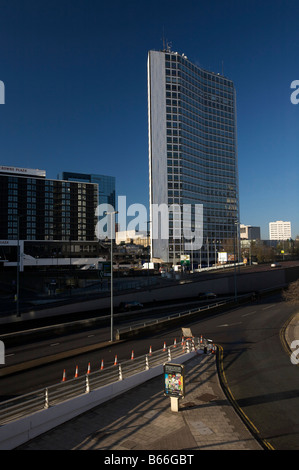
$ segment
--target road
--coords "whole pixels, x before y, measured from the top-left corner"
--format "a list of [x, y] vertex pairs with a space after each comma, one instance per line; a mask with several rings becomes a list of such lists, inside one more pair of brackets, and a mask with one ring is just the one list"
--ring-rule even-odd
[[[224, 352], [224, 369], [231, 392], [239, 406], [259, 432], [261, 437], [269, 442], [276, 449], [299, 449], [299, 379], [298, 368], [292, 364], [280, 340], [280, 331], [287, 320], [296, 310], [282, 302], [279, 296], [273, 296], [200, 321], [189, 323], [195, 336], [203, 335], [211, 339], [222, 347]], [[1, 378], [1, 400], [17, 395], [22, 388], [23, 393], [56, 383], [62, 379], [63, 370], [66, 369], [67, 377], [72, 378], [77, 364], [79, 368], [79, 373], [85, 374], [89, 361], [92, 371], [99, 367], [103, 358], [105, 366], [112, 365], [116, 354], [119, 362], [130, 359], [131, 351], [134, 350], [135, 356], [146, 354], [152, 345], [153, 350], [162, 348], [165, 340], [167, 345], [172, 344], [175, 338], [180, 339], [181, 329], [177, 327], [171, 330], [149, 337], [116, 344], [109, 344], [102, 350], [83, 355], [5, 378]], [[87, 337], [92, 334], [99, 334], [98, 340], [101, 341], [103, 333], [110, 337], [108, 332], [94, 330], [81, 338], [82, 342], [87, 341]], [[35, 343], [35, 348], [45, 348], [46, 342]], [[52, 342], [49, 346], [53, 351], [60, 346]], [[89, 336], [90, 341], [95, 339]]]
[[224, 349], [224, 369], [229, 388], [237, 403], [249, 420], [259, 432], [261, 437], [270, 443], [274, 449], [284, 450], [288, 449], [299, 450], [299, 380], [298, 367], [292, 364], [280, 340], [281, 329], [290, 316], [297, 311], [296, 307], [290, 307], [277, 296], [262, 301], [211, 319], [194, 328], [194, 333], [198, 334], [199, 328], [206, 335], [214, 339]]

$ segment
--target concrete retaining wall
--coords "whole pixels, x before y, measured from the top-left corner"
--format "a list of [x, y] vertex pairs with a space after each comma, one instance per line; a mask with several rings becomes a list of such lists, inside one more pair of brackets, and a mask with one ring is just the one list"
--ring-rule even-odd
[[[133, 300], [143, 303], [152, 302], [153, 300], [160, 301], [164, 301], [170, 299], [175, 300], [194, 297], [203, 292], [211, 291], [220, 295], [234, 294], [234, 273], [227, 274], [222, 276], [218, 274], [207, 280], [199, 281], [191, 281], [187, 278], [182, 280], [181, 283], [157, 288], [153, 287], [150, 291], [146, 290], [142, 290], [126, 294], [114, 292], [114, 306], [118, 307], [121, 302], [125, 302]], [[299, 275], [299, 267], [289, 267], [264, 271], [246, 272], [242, 272], [238, 273], [238, 267], [236, 276], [237, 288], [239, 294], [253, 291], [257, 291], [283, 285], [297, 279]], [[43, 309], [43, 317], [49, 316], [93, 310], [110, 308], [110, 297], [108, 296], [100, 299], [85, 301], [63, 306]]]

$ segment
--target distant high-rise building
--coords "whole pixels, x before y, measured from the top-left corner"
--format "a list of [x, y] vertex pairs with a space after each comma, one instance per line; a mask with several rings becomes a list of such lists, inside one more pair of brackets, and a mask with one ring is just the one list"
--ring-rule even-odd
[[272, 240], [287, 240], [291, 238], [291, 222], [287, 221], [288, 222], [282, 221], [277, 221], [275, 222], [270, 222], [269, 225], [269, 239]]
[[59, 177], [60, 179], [68, 181], [82, 182], [86, 182], [93, 183], [98, 185], [98, 205], [103, 204], [109, 204], [115, 208], [116, 199], [115, 192], [115, 177], [108, 176], [104, 175], [79, 173], [71, 172], [63, 172]]
[[[178, 204], [181, 208], [185, 205], [203, 204], [203, 247], [192, 253], [193, 259], [213, 261], [216, 251], [221, 241], [228, 240], [236, 241], [238, 236], [239, 220], [239, 205], [236, 120], [236, 97], [233, 81], [221, 75], [204, 70], [190, 61], [185, 55], [167, 50], [161, 51], [150, 51], [148, 55], [148, 106], [149, 128], [149, 164], [150, 206], [165, 204]], [[151, 213], [151, 256], [176, 264], [186, 255], [184, 236], [178, 239], [176, 235], [176, 226], [170, 213], [169, 220], [169, 239], [153, 238], [156, 227]], [[192, 213], [190, 230], [194, 231], [196, 217]]]
[[240, 224], [240, 239], [251, 240], [258, 240], [261, 238], [260, 231], [260, 227], [254, 226], [249, 226], [242, 224]]

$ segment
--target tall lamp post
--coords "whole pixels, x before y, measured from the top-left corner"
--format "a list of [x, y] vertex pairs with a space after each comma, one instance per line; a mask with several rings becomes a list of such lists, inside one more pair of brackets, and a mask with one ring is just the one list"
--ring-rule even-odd
[[[233, 236], [234, 240], [234, 289], [235, 301], [237, 301], [237, 295], [238, 297], [237, 290], [237, 278], [236, 259], [236, 243], [238, 243], [238, 222], [237, 218], [234, 222], [234, 232]], [[239, 251], [238, 249], [238, 253], [239, 255]], [[239, 259], [238, 260], [239, 262]]]
[[113, 342], [114, 338], [113, 329], [113, 236], [114, 232], [113, 227], [113, 216], [119, 212], [117, 211], [113, 211], [109, 212], [105, 212], [105, 215], [110, 215], [110, 234], [111, 246], [110, 253], [111, 273], [111, 285], [110, 289], [111, 293], [111, 337], [110, 341]]
[[16, 303], [16, 313], [17, 317], [20, 317], [19, 301], [20, 285], [20, 220], [22, 216], [18, 215], [17, 218], [17, 236], [18, 240], [17, 245], [17, 284]]
[[149, 225], [151, 222], [152, 221], [147, 221], [147, 234], [148, 250], [147, 248], [148, 254], [148, 268], [147, 273], [148, 287], [149, 290], [149, 284], [150, 286], [149, 279], [149, 272], [150, 256], [150, 252], [151, 248], [150, 244], [150, 236]]

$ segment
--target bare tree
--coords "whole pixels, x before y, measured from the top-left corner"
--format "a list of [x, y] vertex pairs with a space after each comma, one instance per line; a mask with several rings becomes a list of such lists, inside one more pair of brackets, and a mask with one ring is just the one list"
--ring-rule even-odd
[[298, 280], [291, 283], [290, 284], [286, 290], [284, 290], [283, 295], [284, 300], [285, 300], [289, 303], [299, 305], [299, 278]]

